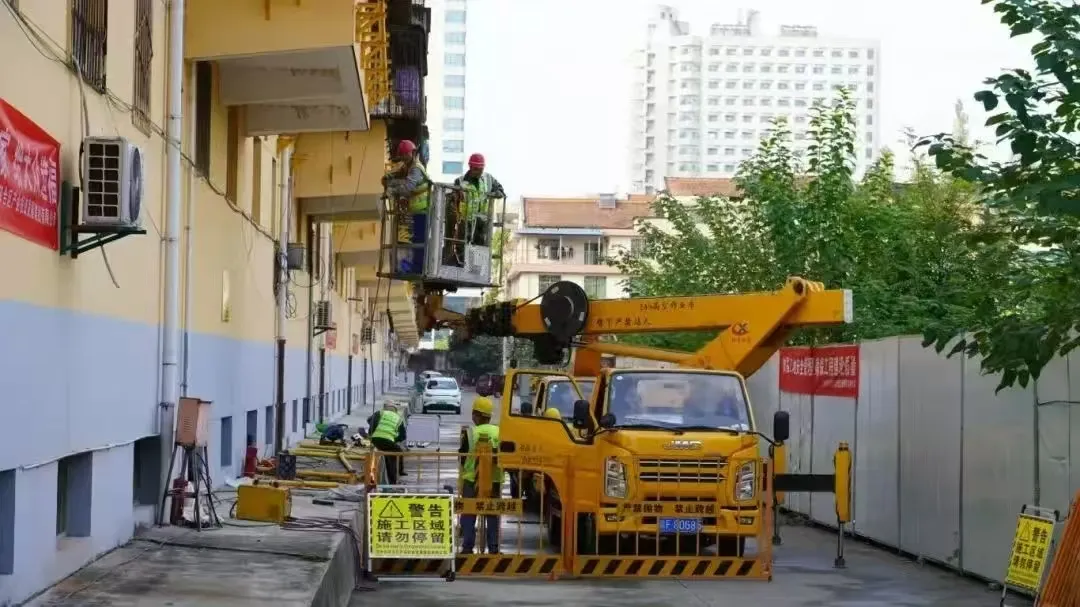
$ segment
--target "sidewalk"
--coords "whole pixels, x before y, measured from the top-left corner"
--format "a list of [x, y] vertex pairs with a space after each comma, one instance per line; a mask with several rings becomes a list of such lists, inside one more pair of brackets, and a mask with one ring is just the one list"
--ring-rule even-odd
[[[363, 522], [359, 504], [339, 501], [332, 506], [315, 505], [310, 491], [294, 491], [292, 514], [297, 519], [322, 519], [352, 528], [352, 537], [335, 529], [292, 530], [273, 524], [247, 522], [229, 518], [229, 510], [235, 499], [235, 489], [216, 489], [218, 513], [225, 527], [200, 531], [179, 527], [155, 527], [140, 531], [132, 541], [93, 562], [30, 602], [28, 606], [85, 607], [147, 607], [165, 605], [176, 607], [219, 607], [232, 606], [345, 607], [356, 585], [359, 559], [355, 538], [360, 538]], [[354, 427], [365, 425], [371, 406], [333, 421]], [[396, 385], [378, 398], [408, 398], [408, 387]]]

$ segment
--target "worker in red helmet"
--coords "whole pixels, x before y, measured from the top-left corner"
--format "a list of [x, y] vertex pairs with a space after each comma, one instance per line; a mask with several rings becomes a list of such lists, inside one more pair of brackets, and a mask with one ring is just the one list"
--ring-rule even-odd
[[466, 210], [464, 215], [468, 222], [468, 239], [471, 244], [488, 246], [490, 242], [492, 211], [492, 199], [505, 198], [505, 193], [501, 184], [489, 173], [485, 172], [486, 164], [484, 156], [477, 152], [468, 157], [469, 170], [455, 181], [455, 186], [464, 189]]
[[382, 179], [388, 197], [394, 201], [398, 222], [397, 243], [412, 246], [398, 248], [398, 271], [403, 274], [422, 274], [424, 258], [424, 243], [426, 239], [428, 209], [430, 197], [431, 181], [417, 155], [417, 145], [409, 140], [401, 140], [396, 147], [396, 155], [399, 163]]

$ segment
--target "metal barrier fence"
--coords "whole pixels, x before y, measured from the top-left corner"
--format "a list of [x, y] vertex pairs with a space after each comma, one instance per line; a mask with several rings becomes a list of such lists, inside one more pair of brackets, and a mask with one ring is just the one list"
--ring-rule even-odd
[[1072, 502], [1064, 528], [1056, 547], [1050, 570], [1036, 603], [1037, 607], [1080, 607], [1080, 492], [1077, 492]]
[[768, 460], [754, 456], [736, 458], [679, 456], [608, 458], [599, 472], [574, 464], [568, 456], [537, 453], [493, 453], [482, 442], [476, 456], [476, 482], [464, 483], [460, 473], [465, 457], [458, 453], [409, 452], [403, 453], [376, 452], [368, 461], [364, 475], [369, 488], [368, 568], [377, 575], [533, 577], [650, 577], [771, 579], [773, 517], [772, 496], [765, 478]]

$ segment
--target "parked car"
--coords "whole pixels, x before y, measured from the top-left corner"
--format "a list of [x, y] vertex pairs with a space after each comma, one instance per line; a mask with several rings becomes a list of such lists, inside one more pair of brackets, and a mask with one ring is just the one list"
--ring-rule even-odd
[[456, 414], [461, 414], [461, 390], [456, 380], [451, 377], [440, 376], [428, 379], [420, 396], [421, 408], [421, 413], [427, 414], [431, 412], [440, 411], [452, 412]]
[[504, 376], [499, 374], [481, 374], [476, 382], [476, 391], [478, 395], [488, 397], [493, 395], [500, 396], [503, 388]]

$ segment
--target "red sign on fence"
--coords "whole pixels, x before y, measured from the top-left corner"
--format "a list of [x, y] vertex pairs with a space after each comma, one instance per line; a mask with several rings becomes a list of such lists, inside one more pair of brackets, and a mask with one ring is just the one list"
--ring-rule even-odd
[[859, 389], [859, 362], [860, 354], [858, 345], [832, 345], [834, 346], [782, 348], [780, 356], [779, 386], [782, 391], [803, 394], [857, 398]]
[[27, 240], [54, 250], [58, 249], [58, 220], [60, 177], [60, 144], [46, 132], [9, 104], [0, 99], [0, 228]]

